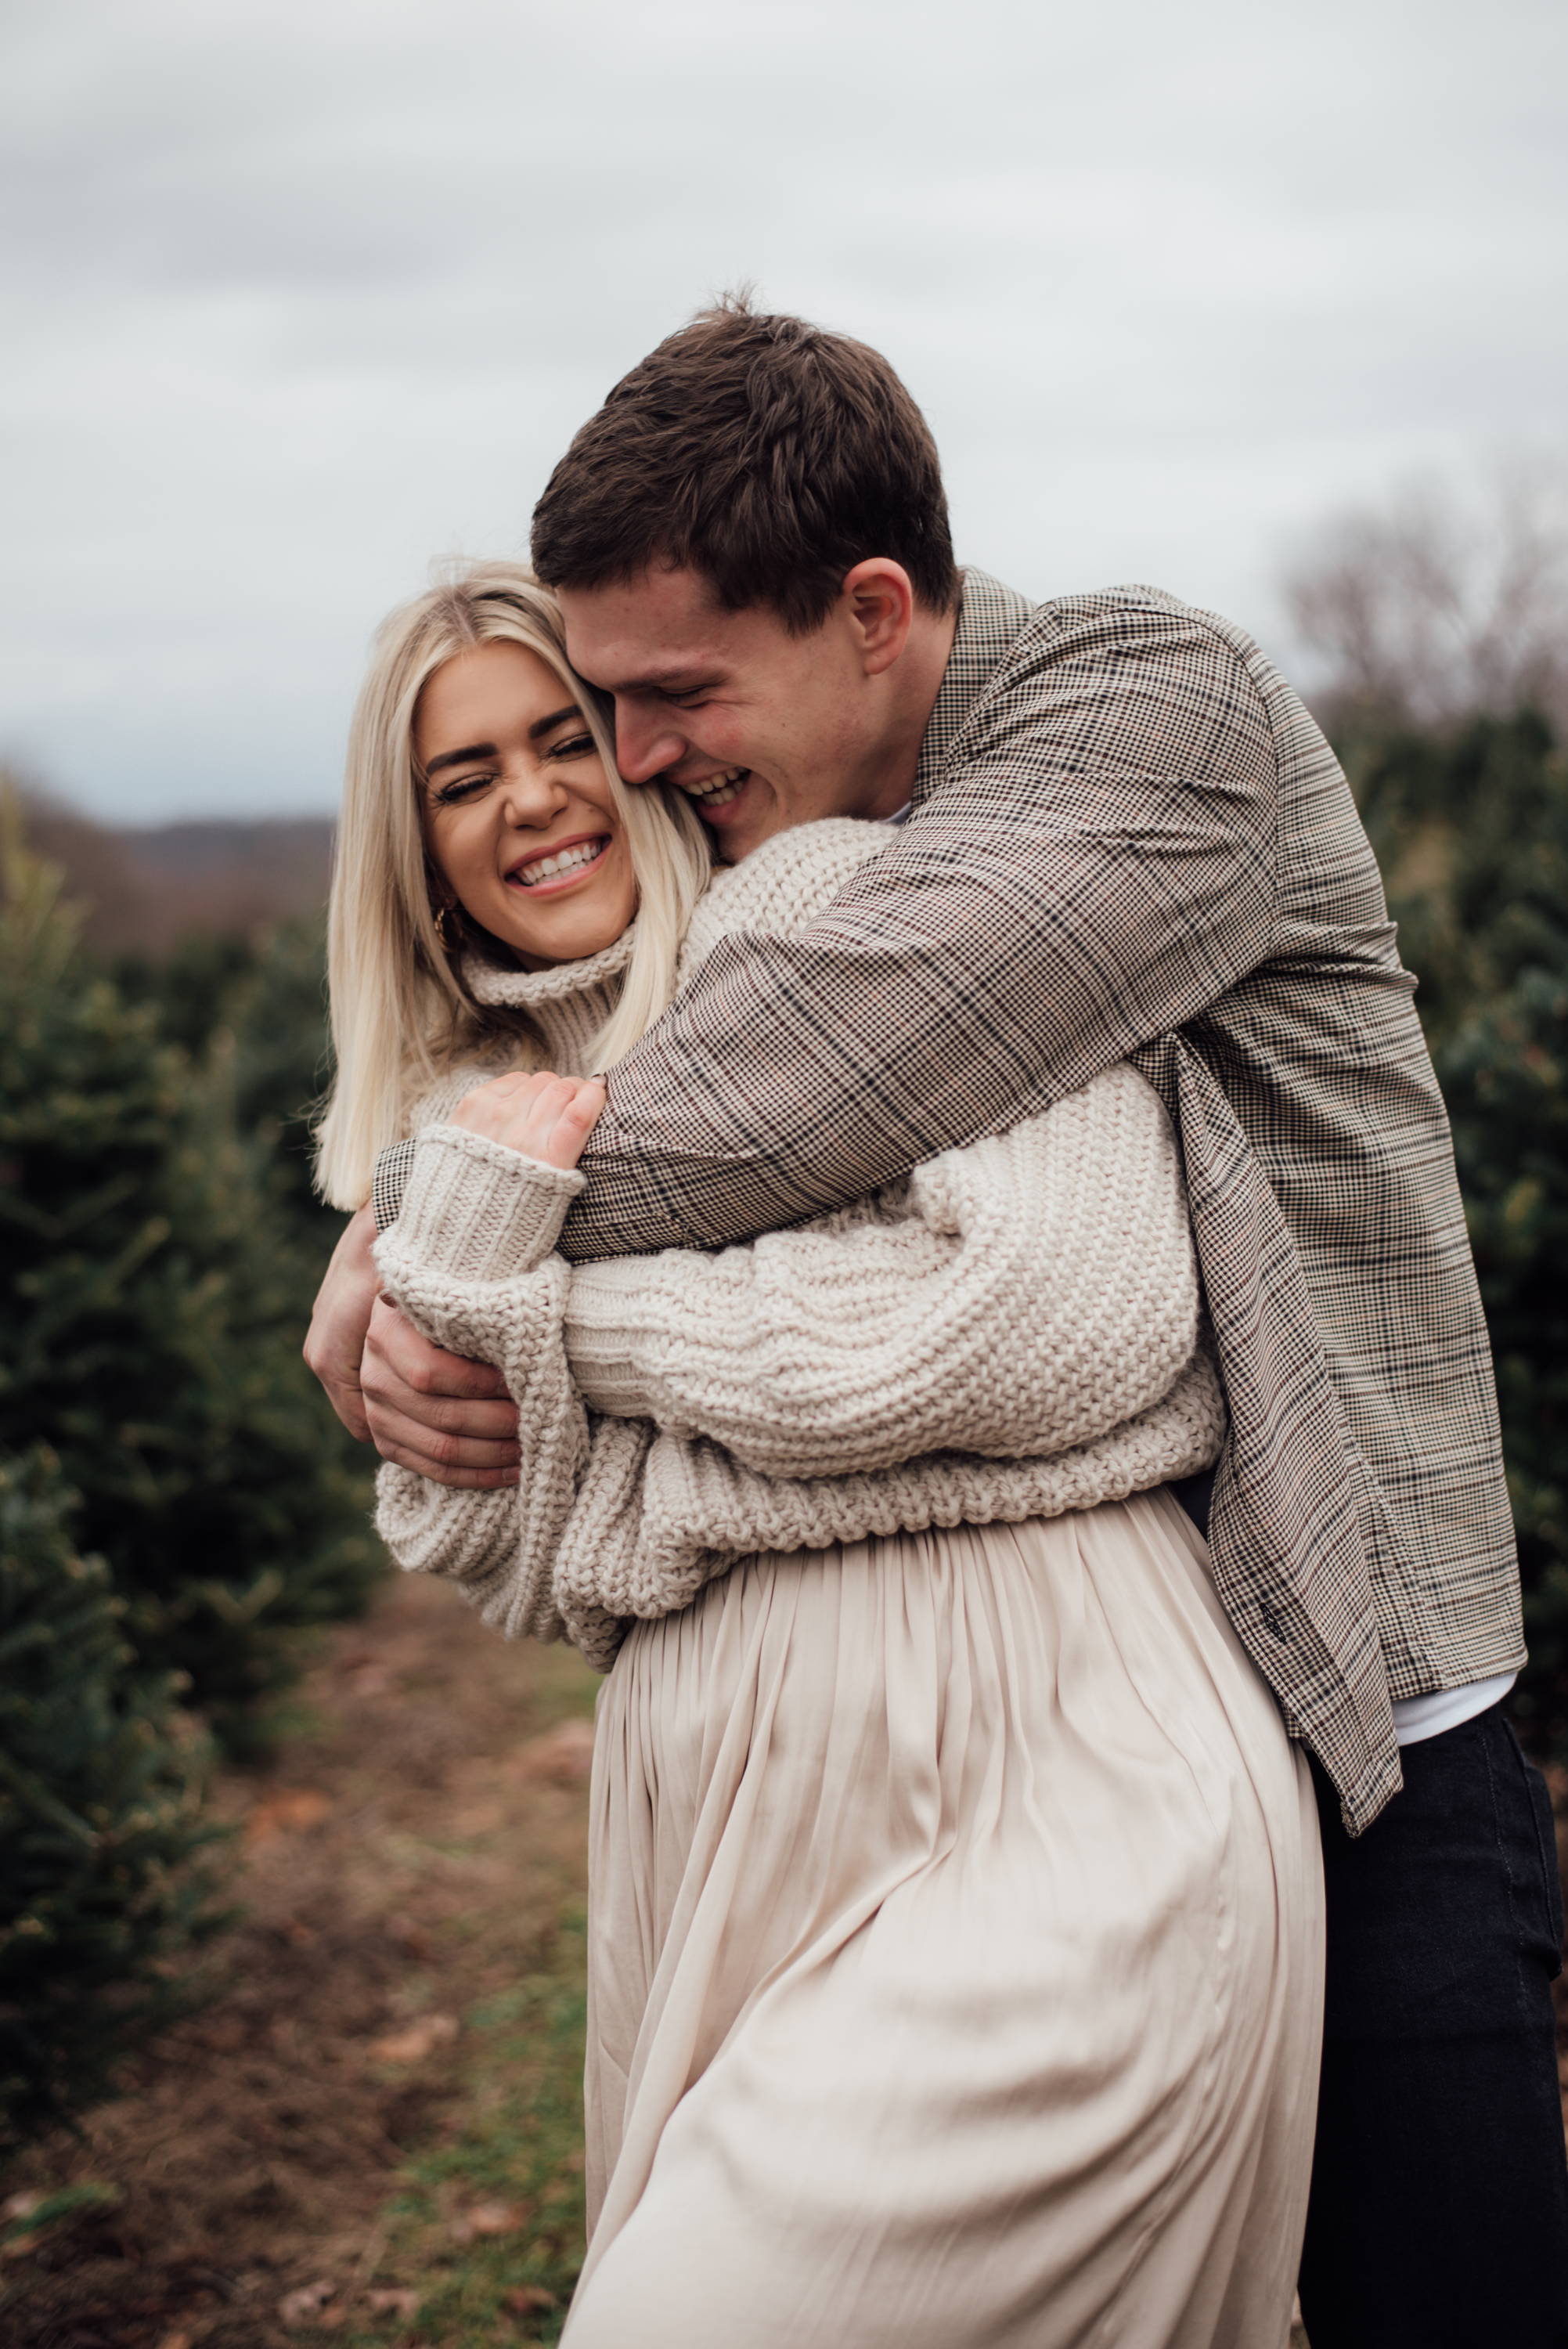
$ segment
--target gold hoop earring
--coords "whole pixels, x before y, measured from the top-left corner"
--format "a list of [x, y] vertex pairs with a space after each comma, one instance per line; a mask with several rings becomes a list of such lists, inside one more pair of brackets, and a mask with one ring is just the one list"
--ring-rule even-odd
[[455, 942], [449, 927], [448, 907], [443, 904], [433, 908], [433, 922], [438, 939], [444, 952], [450, 954]]

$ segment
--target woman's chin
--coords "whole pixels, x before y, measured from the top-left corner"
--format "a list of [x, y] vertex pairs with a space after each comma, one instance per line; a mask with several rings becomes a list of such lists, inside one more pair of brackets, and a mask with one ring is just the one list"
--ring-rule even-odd
[[623, 935], [631, 918], [614, 907], [596, 916], [592, 908], [562, 905], [553, 919], [546, 908], [529, 909], [529, 919], [521, 918], [521, 909], [507, 906], [504, 920], [499, 917], [488, 926], [498, 941], [511, 950], [525, 967], [540, 967], [585, 960], [604, 951]]

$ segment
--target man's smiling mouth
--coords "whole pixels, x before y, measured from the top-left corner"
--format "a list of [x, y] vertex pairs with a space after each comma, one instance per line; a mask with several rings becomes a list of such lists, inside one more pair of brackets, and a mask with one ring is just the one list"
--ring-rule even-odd
[[683, 783], [679, 786], [702, 812], [720, 808], [733, 802], [748, 778], [751, 771], [744, 767], [738, 767], [694, 783]]

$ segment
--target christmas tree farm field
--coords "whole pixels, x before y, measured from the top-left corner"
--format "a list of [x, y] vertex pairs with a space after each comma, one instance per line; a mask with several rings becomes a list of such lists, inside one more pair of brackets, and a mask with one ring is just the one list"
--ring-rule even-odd
[[232, 1826], [239, 1864], [228, 1887], [243, 1915], [187, 1963], [211, 1995], [137, 2051], [114, 2098], [19, 2156], [0, 2179], [0, 2336], [10, 2349], [489, 2349], [557, 2339], [582, 2250], [582, 1951], [589, 1716], [597, 1682], [570, 1651], [502, 1642], [443, 1587], [409, 1577], [386, 1585], [366, 1619], [327, 1633], [269, 1764], [220, 1775], [211, 1808]]

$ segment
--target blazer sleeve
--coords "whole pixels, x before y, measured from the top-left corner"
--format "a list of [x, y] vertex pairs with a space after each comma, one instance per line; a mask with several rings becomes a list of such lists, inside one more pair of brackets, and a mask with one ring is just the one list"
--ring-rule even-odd
[[828, 909], [791, 937], [735, 936], [720, 943], [676, 1006], [612, 1075], [609, 1103], [582, 1159], [589, 1186], [570, 1210], [561, 1245], [575, 1261], [669, 1246], [713, 1247], [779, 1226], [875, 1191], [921, 1161], [1067, 1097], [1140, 1046], [1190, 1021], [1267, 957], [1274, 934], [1279, 785], [1277, 749], [1261, 692], [1240, 652], [1214, 621], [1163, 597], [1130, 591], [1049, 606], [1026, 631], [963, 725], [939, 783], [882, 853], [854, 875]]
[[717, 1442], [748, 1469], [781, 1478], [838, 1475], [890, 1466], [941, 1448], [1007, 1457], [1054, 1453], [1095, 1438], [1161, 1400], [1191, 1360], [1199, 1339], [1199, 1287], [1181, 1167], [1164, 1107], [1144, 1080], [1125, 1064], [1019, 1127], [920, 1166], [903, 1188], [834, 1216], [710, 1255], [683, 1249], [577, 1268], [566, 1303], [565, 1343], [576, 1388], [594, 1411]]

